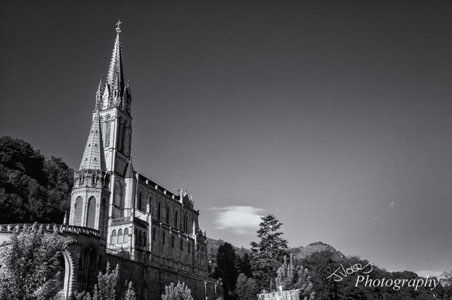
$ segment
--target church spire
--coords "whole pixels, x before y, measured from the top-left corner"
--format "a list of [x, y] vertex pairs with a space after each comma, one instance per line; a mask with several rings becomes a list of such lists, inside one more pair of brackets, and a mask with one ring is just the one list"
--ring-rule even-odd
[[79, 170], [98, 170], [105, 171], [106, 167], [104, 157], [102, 140], [100, 126], [100, 118], [99, 109], [100, 108], [96, 107], [90, 131], [85, 148], [85, 149], [79, 169]]
[[110, 88], [110, 91], [117, 91], [118, 96], [122, 96], [124, 88], [124, 78], [123, 73], [122, 58], [120, 38], [120, 34], [121, 30], [120, 25], [123, 23], [118, 19], [116, 30], [117, 34], [114, 44], [112, 55], [109, 67], [107, 78], [107, 84]]

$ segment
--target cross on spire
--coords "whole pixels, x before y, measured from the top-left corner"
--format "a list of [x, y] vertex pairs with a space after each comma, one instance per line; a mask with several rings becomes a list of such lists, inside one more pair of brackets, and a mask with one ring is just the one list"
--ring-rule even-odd
[[121, 32], [121, 30], [120, 26], [122, 23], [118, 18], [118, 22], [116, 24], [116, 32], [119, 33]]

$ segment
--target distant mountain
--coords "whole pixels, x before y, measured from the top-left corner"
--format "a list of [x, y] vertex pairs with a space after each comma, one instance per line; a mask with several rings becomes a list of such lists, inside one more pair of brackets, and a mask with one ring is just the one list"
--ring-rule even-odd
[[[302, 246], [290, 248], [288, 249], [288, 253], [292, 253], [295, 259], [300, 260], [316, 252], [320, 252], [326, 250], [330, 251], [339, 259], [340, 259], [346, 256], [332, 246], [325, 243], [319, 241], [310, 244], [304, 247]], [[207, 251], [209, 260], [213, 259], [215, 261], [218, 249], [218, 248], [226, 242], [220, 239], [207, 238]], [[250, 254], [252, 250], [242, 247], [237, 247], [233, 245], [235, 249], [237, 254], [242, 257], [246, 253]]]
[[346, 256], [339, 251], [338, 251], [333, 247], [332, 246], [325, 243], [318, 241], [320, 242], [315, 242], [308, 245], [304, 247], [302, 246], [291, 248], [288, 249], [288, 252], [293, 254], [293, 255], [296, 260], [300, 260], [314, 253], [323, 251], [328, 250], [326, 251], [331, 251], [335, 255], [337, 259], [343, 258]]

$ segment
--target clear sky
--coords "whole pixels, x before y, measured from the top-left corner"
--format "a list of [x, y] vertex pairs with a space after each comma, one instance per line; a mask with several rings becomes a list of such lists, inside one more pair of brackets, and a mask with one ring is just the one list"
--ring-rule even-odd
[[125, 75], [132, 87], [133, 141], [132, 156], [136, 170], [174, 192], [179, 188], [188, 189], [201, 213], [201, 225], [206, 227], [209, 236], [247, 247], [254, 237], [260, 215], [272, 213], [281, 221], [291, 247], [322, 241], [345, 253], [358, 255], [390, 270], [437, 271], [452, 269], [452, 1], [328, 1], [174, 0], [165, 1], [0, 1], [1, 82], [0, 134], [25, 139], [44, 154], [61, 157], [73, 168], [78, 167], [88, 133], [99, 77], [106, 74], [115, 36], [114, 25], [119, 17], [123, 21], [122, 40]]

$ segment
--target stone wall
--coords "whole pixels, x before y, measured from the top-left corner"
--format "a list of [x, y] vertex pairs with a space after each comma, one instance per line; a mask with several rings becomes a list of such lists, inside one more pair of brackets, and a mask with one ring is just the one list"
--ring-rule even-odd
[[[155, 265], [151, 262], [138, 262], [125, 257], [121, 257], [120, 254], [107, 253], [105, 241], [96, 230], [75, 226], [48, 224], [35, 224], [46, 233], [51, 234], [56, 231], [65, 245], [63, 252], [65, 264], [64, 288], [59, 294], [59, 299], [69, 299], [69, 295], [78, 291], [92, 291], [97, 279], [97, 275], [100, 271], [104, 272], [108, 262], [114, 268], [119, 263], [121, 289], [125, 286], [125, 281], [133, 281], [138, 300], [160, 300], [165, 286], [171, 283], [184, 282], [190, 289], [195, 300], [217, 299], [222, 296], [222, 286], [207, 278], [197, 276], [188, 272], [178, 272]], [[33, 226], [33, 224], [0, 224], [0, 251], [7, 249], [11, 235]]]

